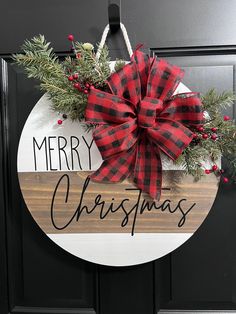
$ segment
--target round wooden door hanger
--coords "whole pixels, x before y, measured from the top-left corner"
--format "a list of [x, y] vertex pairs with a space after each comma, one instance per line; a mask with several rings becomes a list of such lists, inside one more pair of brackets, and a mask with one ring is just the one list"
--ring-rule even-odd
[[[168, 159], [162, 156], [163, 173], [162, 194], [161, 198], [157, 203], [152, 200], [128, 180], [121, 183], [111, 184], [96, 183], [90, 180], [89, 174], [100, 167], [102, 159], [90, 132], [86, 131], [82, 123], [72, 122], [67, 118], [60, 126], [57, 122], [59, 116], [52, 110], [50, 101], [45, 93], [34, 107], [25, 124], [21, 137], [18, 150], [18, 174], [21, 190], [26, 204], [33, 218], [50, 239], [65, 250], [78, 257], [94, 263], [116, 266], [134, 265], [154, 260], [163, 256], [174, 250], [191, 237], [205, 219], [214, 201], [218, 188], [217, 180], [214, 174], [205, 175], [199, 182], [195, 182], [192, 176], [184, 174], [183, 169], [175, 165]], [[186, 92], [186, 87], [182, 83], [176, 91], [180, 92], [182, 87]]]

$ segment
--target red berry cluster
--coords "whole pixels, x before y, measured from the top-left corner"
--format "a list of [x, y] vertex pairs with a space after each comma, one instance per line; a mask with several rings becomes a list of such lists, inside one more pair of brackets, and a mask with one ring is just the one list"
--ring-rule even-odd
[[[89, 93], [89, 89], [92, 89], [93, 87], [94, 86], [87, 82], [83, 83], [79, 82], [79, 77], [78, 73], [74, 73], [72, 76], [72, 74], [67, 77], [69, 81], [73, 84], [74, 88], [81, 92], [85, 93], [83, 94], [87, 94]], [[67, 36], [68, 40], [72, 42], [72, 47], [74, 50], [74, 36], [71, 34], [70, 34]], [[76, 58], [80, 58], [82, 56], [79, 54], [80, 53], [76, 54]]]
[[216, 176], [220, 176], [221, 177], [223, 182], [226, 183], [228, 183], [229, 179], [223, 175], [224, 171], [224, 169], [218, 169], [218, 166], [215, 164], [214, 164], [211, 169], [205, 169], [205, 174], [209, 174], [214, 172]]
[[199, 139], [200, 137], [205, 140], [209, 138], [214, 141], [217, 140], [218, 137], [216, 133], [217, 132], [217, 128], [215, 127], [210, 128], [212, 129], [205, 129], [202, 125], [202, 127], [197, 128], [197, 131], [201, 134], [194, 133], [193, 135], [193, 139]]
[[93, 87], [94, 86], [87, 82], [85, 83], [81, 83], [78, 81], [79, 77], [78, 73], [74, 73], [76, 74], [70, 75], [67, 77], [70, 82], [73, 83], [74, 88], [85, 94], [88, 94], [89, 93], [89, 89], [92, 89]]
[[[202, 126], [196, 129], [198, 133], [195, 132], [193, 135], [193, 140], [200, 140], [200, 138], [205, 139], [203, 140], [210, 139], [214, 141], [218, 139], [217, 130], [217, 128], [215, 127], [209, 128], [205, 128]], [[230, 119], [230, 117], [226, 115], [223, 118], [224, 121], [229, 121]]]
[[64, 122], [63, 121], [67, 119], [67, 115], [65, 114], [63, 114], [62, 117], [62, 119], [58, 119], [57, 122], [58, 125], [60, 125]]

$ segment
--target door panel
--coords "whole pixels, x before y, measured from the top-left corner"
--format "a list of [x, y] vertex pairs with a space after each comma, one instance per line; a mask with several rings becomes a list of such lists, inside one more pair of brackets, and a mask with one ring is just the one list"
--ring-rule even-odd
[[101, 267], [100, 287], [101, 291], [101, 296], [100, 300], [101, 308], [101, 313], [105, 314], [136, 313], [156, 313], [156, 306], [154, 290], [154, 272], [153, 263], [147, 263], [142, 265], [121, 268], [115, 267]]
[[[139, 43], [143, 43], [148, 47], [154, 48], [167, 47], [209, 46], [220, 45], [234, 45], [236, 40], [236, 9], [235, 0], [164, 0], [138, 0], [112, 0], [116, 3], [121, 1], [121, 19], [127, 28], [133, 48]], [[103, 29], [108, 21], [107, 12], [108, 0], [91, 0], [83, 1], [73, 0], [69, 2], [61, 0], [43, 0], [35, 2], [28, 0], [1, 0], [1, 9], [4, 13], [0, 21], [0, 43], [0, 54], [15, 53], [25, 39], [38, 34], [44, 34], [49, 41], [51, 41], [57, 52], [68, 51], [69, 44], [65, 37], [72, 32], [80, 41], [96, 43], [100, 40]], [[119, 50], [124, 49], [124, 42], [115, 36], [111, 48]]]
[[[5, 157], [4, 159], [5, 152], [5, 148], [3, 144], [5, 140], [5, 134], [6, 134], [4, 125], [4, 121], [3, 116], [6, 108], [2, 105], [5, 101], [6, 94], [5, 91], [5, 85], [4, 87], [1, 81], [1, 92], [0, 96], [1, 101], [0, 112], [0, 313], [7, 313], [8, 309], [8, 288], [7, 290], [8, 285], [7, 256], [6, 230], [5, 195], [4, 184], [4, 180], [3, 180], [5, 172]], [[5, 67], [1, 66], [0, 69], [0, 77], [3, 77], [5, 74]]]
[[[161, 308], [170, 309], [236, 309], [234, 292], [231, 287], [235, 285], [235, 261], [236, 255], [235, 242], [235, 221], [236, 215], [234, 206], [236, 199], [235, 186], [220, 184], [219, 190], [213, 207], [203, 224], [190, 240], [181, 247], [160, 262], [160, 269], [162, 279], [161, 284], [162, 297], [161, 298]], [[172, 49], [160, 50], [153, 50], [153, 53], [159, 57], [165, 57], [171, 62], [184, 68], [186, 74], [183, 82], [191, 89], [203, 93], [213, 87], [219, 92], [226, 90], [230, 90], [235, 91], [235, 71], [236, 57], [234, 49], [228, 50], [226, 55], [223, 49], [215, 47], [207, 51], [208, 55], [204, 57], [204, 52], [200, 48], [197, 50], [189, 48], [184, 50], [181, 55], [179, 50]], [[235, 104], [230, 107], [223, 110], [222, 114], [228, 114], [235, 119]], [[166, 287], [166, 278], [168, 278], [169, 285], [168, 290]]]

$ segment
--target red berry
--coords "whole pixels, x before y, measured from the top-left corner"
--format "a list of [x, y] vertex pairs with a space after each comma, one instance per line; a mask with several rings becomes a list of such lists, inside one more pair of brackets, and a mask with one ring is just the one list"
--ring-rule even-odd
[[230, 120], [230, 117], [226, 115], [224, 117], [224, 121], [226, 121]]
[[212, 133], [213, 132], [216, 132], [218, 130], [216, 129], [218, 128], [215, 127], [211, 128]]
[[74, 80], [78, 79], [78, 74], [76, 72], [73, 76], [73, 79], [76, 79]]
[[85, 86], [87, 89], [90, 88], [90, 84], [88, 83], [86, 83]]
[[216, 134], [212, 134], [211, 137], [212, 140], [216, 140], [217, 139], [217, 135]]
[[88, 94], [88, 90], [86, 89], [84, 89], [84, 94]]
[[69, 81], [73, 81], [73, 76], [69, 76], [68, 79]]
[[76, 57], [78, 60], [81, 56], [81, 54], [79, 53], [78, 54], [77, 52]]
[[71, 34], [70, 33], [67, 37], [69, 41], [74, 41], [74, 36]]
[[207, 139], [208, 138], [208, 134], [204, 133], [202, 136], [203, 139]]
[[92, 84], [90, 87], [90, 90], [95, 89], [95, 88]]
[[81, 87], [79, 83], [74, 83], [73, 85], [76, 89], [80, 89]]
[[210, 174], [212, 172], [210, 170], [206, 169], [205, 172], [205, 174]]
[[64, 122], [60, 119], [57, 121], [58, 125], [60, 125]]
[[223, 181], [224, 183], [228, 183], [229, 181], [230, 180], [226, 177], [223, 177]]
[[213, 165], [212, 168], [213, 171], [215, 171], [219, 168], [218, 167], [217, 165]]
[[204, 128], [203, 127], [199, 127], [198, 130], [199, 132], [203, 132], [204, 130]]
[[193, 135], [193, 139], [199, 138], [198, 137], [198, 136], [195, 132]]

